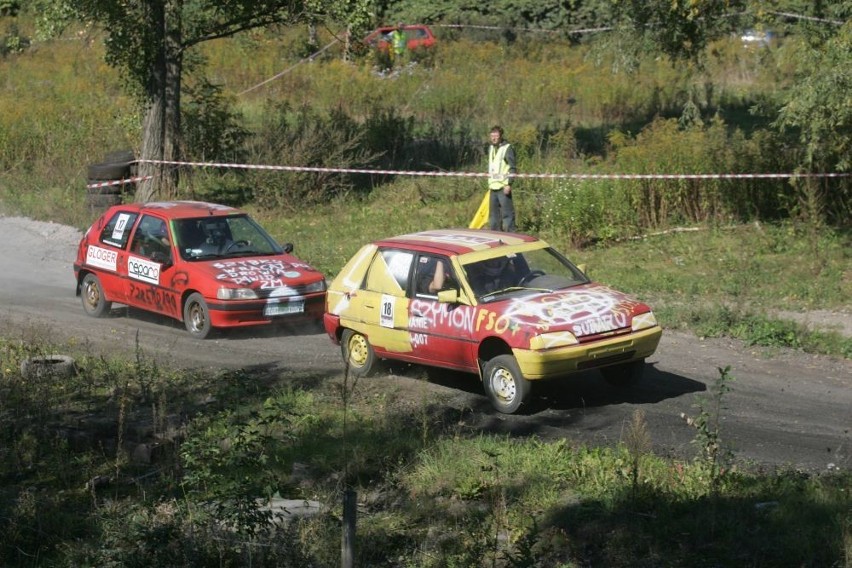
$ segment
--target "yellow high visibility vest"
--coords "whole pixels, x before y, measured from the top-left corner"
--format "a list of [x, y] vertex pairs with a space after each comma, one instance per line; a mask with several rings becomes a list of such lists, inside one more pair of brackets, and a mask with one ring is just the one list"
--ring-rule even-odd
[[505, 160], [505, 155], [509, 146], [509, 143], [504, 143], [496, 149], [492, 144], [489, 149], [489, 188], [493, 190], [500, 189], [509, 184], [509, 173], [510, 169], [509, 165]]

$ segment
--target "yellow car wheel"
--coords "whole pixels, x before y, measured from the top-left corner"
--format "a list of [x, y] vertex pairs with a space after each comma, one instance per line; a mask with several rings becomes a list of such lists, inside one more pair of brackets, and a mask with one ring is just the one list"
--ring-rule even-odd
[[347, 329], [342, 333], [341, 344], [342, 354], [349, 371], [356, 376], [369, 376], [375, 370], [376, 362], [376, 357], [374, 351], [367, 338], [363, 334]]
[[531, 389], [530, 382], [524, 378], [513, 355], [499, 355], [489, 360], [485, 365], [483, 377], [485, 391], [494, 408], [502, 413], [511, 414], [517, 411], [528, 400]]

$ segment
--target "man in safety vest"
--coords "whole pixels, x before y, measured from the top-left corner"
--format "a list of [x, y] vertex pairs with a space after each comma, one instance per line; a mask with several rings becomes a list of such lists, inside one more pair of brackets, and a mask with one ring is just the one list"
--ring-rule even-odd
[[407, 38], [402, 23], [398, 23], [396, 27], [390, 34], [390, 55], [394, 65], [403, 65], [407, 46]]
[[515, 154], [511, 145], [503, 140], [503, 128], [495, 125], [490, 132], [490, 140], [488, 170], [489, 177], [488, 182], [490, 191], [489, 212], [489, 221], [490, 229], [512, 232], [516, 230], [514, 209], [511, 184], [511, 176], [516, 173], [515, 160]]

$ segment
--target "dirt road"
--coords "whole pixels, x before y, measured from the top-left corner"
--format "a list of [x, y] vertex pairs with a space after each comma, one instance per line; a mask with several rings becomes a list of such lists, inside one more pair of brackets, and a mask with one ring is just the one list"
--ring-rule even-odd
[[[594, 371], [565, 380], [536, 386], [537, 403], [528, 413], [518, 416], [503, 416], [491, 409], [475, 376], [438, 372], [425, 373], [423, 368], [406, 367], [370, 380], [369, 388], [393, 391], [395, 400], [430, 398], [445, 404], [449, 412], [458, 414], [460, 426], [521, 436], [535, 435], [592, 444], [610, 444], [620, 440], [635, 410], [643, 409], [657, 454], [693, 456], [695, 431], [682, 420], [681, 413], [696, 416], [696, 396], [709, 397], [708, 389], [719, 375], [718, 368], [730, 365], [734, 390], [725, 397], [721, 435], [724, 443], [741, 462], [769, 467], [789, 467], [815, 472], [852, 466], [852, 362], [791, 351], [769, 351], [728, 340], [702, 340], [690, 334], [667, 330], [641, 384], [631, 391], [620, 391], [605, 384]], [[138, 347], [163, 363], [194, 368], [241, 368], [247, 371], [305, 371], [328, 380], [338, 380], [343, 370], [338, 350], [324, 335], [306, 331], [242, 331], [207, 341], [192, 340], [179, 323], [118, 306], [107, 319], [87, 318], [74, 291], [72, 264], [80, 233], [71, 227], [14, 217], [0, 217], [0, 322], [6, 335], [43, 338], [59, 342], [72, 338], [91, 344], [96, 351], [134, 353]]]

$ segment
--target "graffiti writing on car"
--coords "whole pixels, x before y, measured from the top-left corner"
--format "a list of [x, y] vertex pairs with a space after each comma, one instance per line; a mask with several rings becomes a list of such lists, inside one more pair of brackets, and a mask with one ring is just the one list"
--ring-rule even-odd
[[505, 315], [518, 320], [526, 321], [541, 330], [547, 330], [553, 327], [568, 327], [577, 337], [611, 331], [628, 326], [630, 321], [630, 315], [638, 303], [608, 288], [597, 287], [566, 294], [540, 296], [532, 300], [519, 299], [512, 302], [506, 310]]
[[428, 335], [421, 333], [411, 333], [410, 336], [411, 344], [416, 347], [428, 345]]
[[411, 303], [410, 310], [409, 325], [420, 329], [449, 328], [470, 333], [472, 332], [474, 323], [474, 309], [467, 306], [451, 306], [435, 301], [414, 299]]
[[131, 283], [130, 288], [130, 296], [133, 301], [138, 304], [143, 305], [159, 312], [168, 314], [176, 317], [178, 313], [178, 304], [175, 295], [155, 286], [141, 286]]
[[228, 280], [238, 285], [252, 285], [257, 284], [262, 289], [272, 289], [286, 286], [285, 279], [298, 278], [302, 274], [295, 269], [309, 270], [309, 266], [303, 263], [289, 263], [279, 260], [268, 260], [249, 259], [218, 262], [212, 266], [222, 271], [215, 277], [219, 280]]
[[434, 242], [440, 242], [464, 244], [470, 246], [495, 244], [501, 241], [497, 238], [484, 236], [477, 236], [458, 234], [450, 234], [443, 232], [437, 232], [433, 233], [425, 232], [421, 235]]

